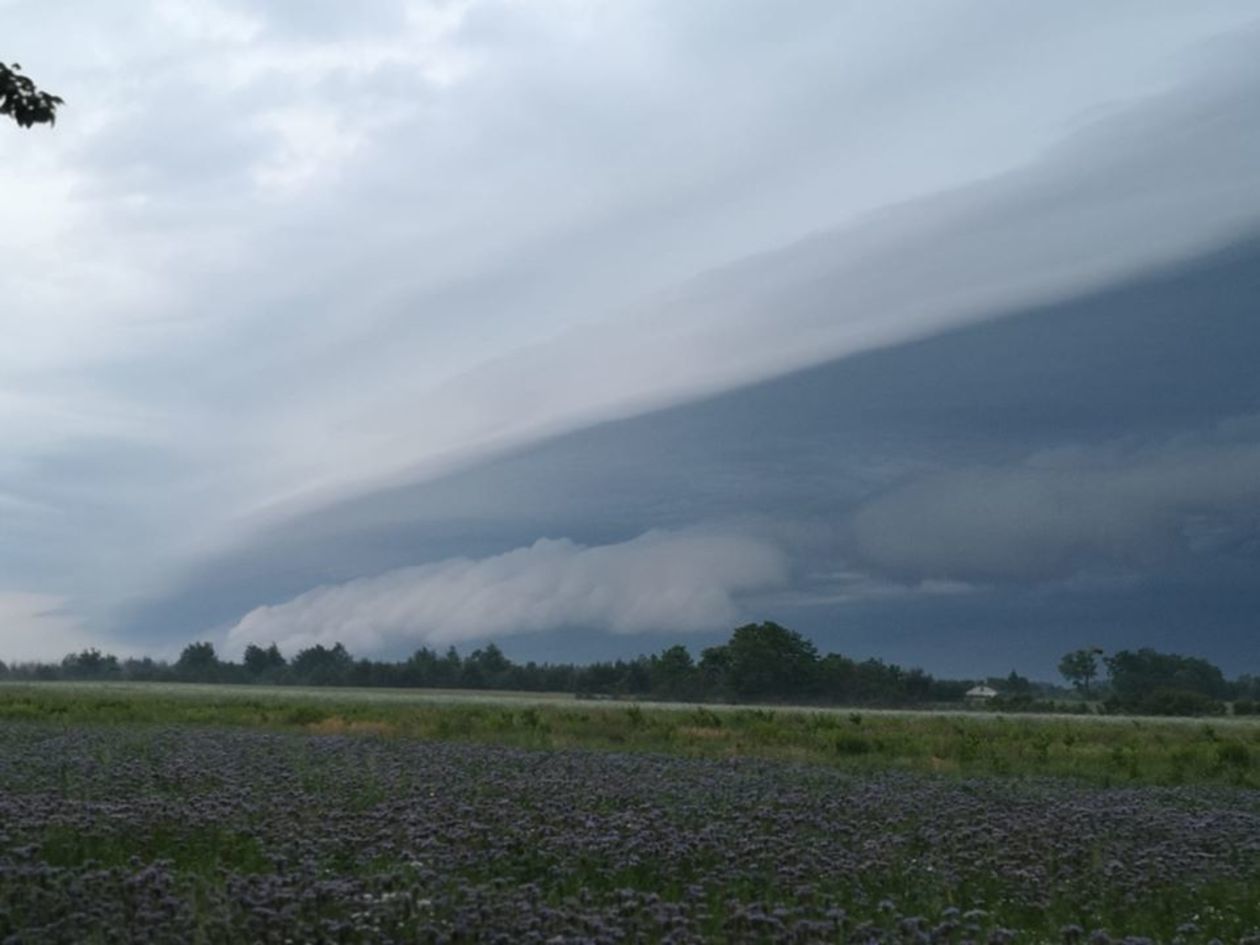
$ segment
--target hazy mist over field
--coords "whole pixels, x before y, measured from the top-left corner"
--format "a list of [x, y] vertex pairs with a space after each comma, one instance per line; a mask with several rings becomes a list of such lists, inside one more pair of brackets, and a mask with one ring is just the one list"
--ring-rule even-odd
[[1251, 2], [977, 3], [460, 2], [281, 3], [8, 1], [3, 50], [68, 101], [54, 129], [0, 130], [0, 660], [55, 658], [80, 645], [169, 656], [193, 639], [211, 639], [233, 658], [251, 641], [293, 648], [338, 640], [362, 656], [496, 640], [519, 659], [582, 659], [715, 642], [744, 620], [777, 619], [832, 649], [971, 677], [1013, 669], [1047, 678], [1066, 649], [1149, 645], [1212, 658], [1233, 673], [1260, 671], [1260, 14]]

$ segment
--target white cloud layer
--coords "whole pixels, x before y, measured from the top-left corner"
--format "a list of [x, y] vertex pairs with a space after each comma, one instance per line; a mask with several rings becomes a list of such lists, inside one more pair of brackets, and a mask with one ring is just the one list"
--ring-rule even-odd
[[771, 543], [747, 537], [696, 533], [650, 532], [624, 543], [588, 547], [563, 539], [542, 539], [529, 546], [479, 560], [460, 558], [391, 571], [381, 575], [315, 589], [284, 603], [253, 610], [228, 632], [226, 652], [238, 655], [248, 643], [276, 643], [289, 654], [308, 645], [342, 643], [356, 653], [395, 651], [424, 644], [441, 644], [564, 628], [579, 628], [618, 634], [669, 631], [682, 633], [722, 629], [740, 619], [740, 596], [782, 586], [788, 578], [788, 558]]
[[68, 653], [101, 643], [99, 638], [95, 639], [65, 607], [65, 601], [56, 596], [18, 591], [0, 591], [0, 661], [11, 664], [35, 661], [59, 661]]

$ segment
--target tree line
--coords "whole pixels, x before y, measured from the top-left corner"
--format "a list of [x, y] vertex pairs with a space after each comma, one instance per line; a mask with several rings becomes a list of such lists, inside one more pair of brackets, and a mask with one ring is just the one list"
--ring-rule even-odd
[[1153, 649], [1121, 650], [1107, 656], [1100, 648], [1084, 648], [1067, 653], [1058, 664], [1060, 673], [1084, 699], [1098, 699], [1106, 711], [1158, 715], [1194, 715], [1223, 714], [1229, 701], [1235, 714], [1256, 714], [1260, 709], [1260, 677], [1244, 675], [1233, 681], [1228, 680], [1220, 668], [1202, 658], [1157, 652]]
[[876, 659], [859, 661], [836, 653], [821, 654], [805, 636], [770, 621], [737, 627], [725, 643], [704, 649], [696, 659], [684, 645], [673, 645], [654, 655], [585, 664], [514, 662], [492, 643], [462, 655], [452, 646], [442, 654], [426, 646], [397, 662], [354, 657], [342, 644], [309, 646], [287, 658], [275, 644], [247, 646], [240, 661], [222, 660], [211, 642], [190, 643], [173, 663], [146, 658], [122, 658], [90, 648], [68, 655], [58, 663], [0, 664], [0, 676], [15, 680], [95, 680], [417, 688], [449, 688], [572, 693], [582, 696], [689, 701], [782, 702], [885, 707], [960, 704], [975, 684], [983, 682], [999, 693], [986, 704], [1006, 710], [1061, 710], [1135, 712], [1150, 714], [1210, 714], [1224, 711], [1227, 699], [1239, 713], [1253, 713], [1260, 696], [1260, 679], [1245, 676], [1231, 682], [1208, 661], [1143, 649], [1104, 656], [1100, 649], [1080, 650], [1066, 655], [1059, 667], [1072, 689], [1032, 681], [1018, 674], [980, 680], [944, 679]]
[[92, 648], [68, 655], [58, 663], [29, 663], [0, 669], [0, 674], [16, 680], [110, 680], [294, 685], [488, 689], [534, 692], [568, 692], [583, 696], [627, 697], [690, 701], [794, 701], [881, 705], [900, 705], [960, 701], [972, 681], [939, 680], [919, 669], [908, 670], [879, 660], [856, 661], [834, 653], [822, 656], [807, 638], [774, 622], [737, 627], [726, 644], [706, 648], [696, 660], [685, 646], [675, 644], [654, 655], [585, 664], [514, 662], [493, 642], [462, 656], [454, 646], [441, 653], [423, 646], [403, 660], [389, 661], [356, 658], [341, 644], [309, 646], [287, 658], [276, 645], [247, 645], [239, 662], [221, 659], [210, 641], [188, 644], [174, 663], [148, 658], [119, 658]]

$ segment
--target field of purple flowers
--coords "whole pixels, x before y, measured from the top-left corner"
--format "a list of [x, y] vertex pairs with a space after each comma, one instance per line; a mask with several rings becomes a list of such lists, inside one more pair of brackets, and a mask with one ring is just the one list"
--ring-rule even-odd
[[968, 780], [893, 773], [856, 775], [821, 766], [572, 751], [539, 751], [391, 738], [128, 726], [74, 727], [13, 723], [0, 727], [0, 940], [5, 943], [158, 942], [690, 942], [1107, 943], [1127, 936], [1182, 943], [1260, 941], [1260, 796], [1243, 787], [1100, 788], [1062, 781]]

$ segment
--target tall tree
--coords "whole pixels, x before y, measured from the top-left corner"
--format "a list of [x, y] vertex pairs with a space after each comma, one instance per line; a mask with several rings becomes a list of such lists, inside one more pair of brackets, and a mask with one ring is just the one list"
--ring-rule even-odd
[[1095, 648], [1083, 648], [1071, 652], [1063, 656], [1058, 667], [1060, 674], [1078, 690], [1088, 697], [1090, 693], [1091, 682], [1098, 676], [1098, 656], [1102, 651]]
[[193, 642], [184, 648], [176, 664], [175, 669], [178, 676], [187, 680], [207, 682], [216, 680], [221, 665], [213, 644], [207, 641]]
[[770, 697], [775, 698], [800, 697], [809, 694], [817, 681], [818, 655], [814, 645], [798, 633], [771, 622], [741, 626], [734, 631], [726, 648], [729, 656], [728, 679], [735, 695], [744, 698]]
[[354, 661], [341, 642], [337, 642], [330, 649], [320, 644], [299, 651], [293, 658], [290, 665], [294, 674], [300, 682], [317, 685], [333, 685], [346, 683], [346, 676]]
[[120, 675], [121, 668], [117, 657], [111, 654], [103, 654], [95, 648], [88, 648], [76, 654], [69, 654], [62, 661], [62, 674], [69, 678], [99, 679]]
[[255, 644], [249, 644], [244, 651], [242, 663], [247, 672], [252, 676], [258, 677], [269, 673], [273, 674], [283, 669], [288, 663], [273, 642], [269, 647], [265, 649]]
[[1136, 704], [1160, 689], [1195, 693], [1211, 699], [1228, 698], [1230, 688], [1219, 668], [1202, 658], [1162, 653], [1146, 647], [1135, 651], [1122, 650], [1106, 659], [1112, 690], [1122, 703]]
[[653, 657], [651, 664], [651, 673], [654, 689], [659, 695], [669, 698], [686, 698], [692, 694], [696, 686], [696, 669], [692, 656], [686, 647], [680, 644], [664, 649], [659, 656]]
[[26, 128], [42, 123], [55, 124], [57, 108], [64, 103], [60, 97], [39, 89], [31, 79], [22, 73], [19, 64], [7, 65], [0, 61], [0, 116], [8, 116], [21, 127]]

